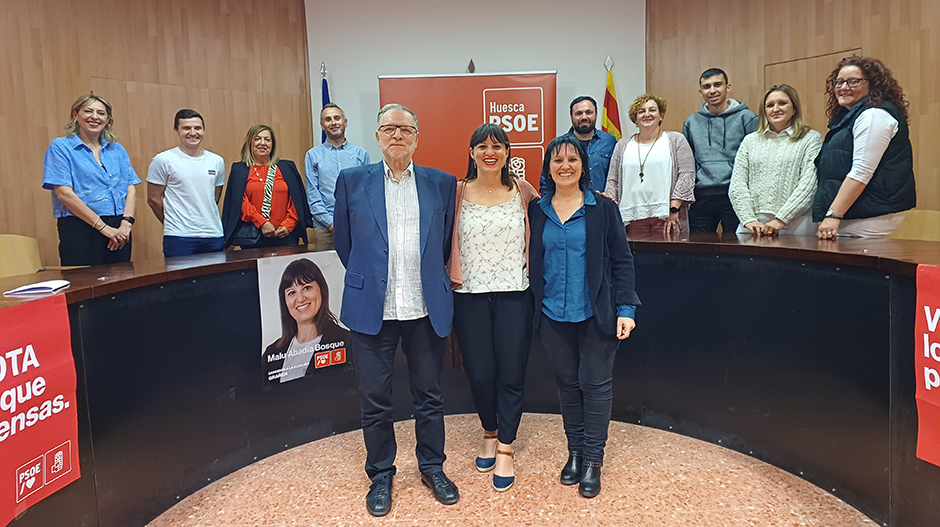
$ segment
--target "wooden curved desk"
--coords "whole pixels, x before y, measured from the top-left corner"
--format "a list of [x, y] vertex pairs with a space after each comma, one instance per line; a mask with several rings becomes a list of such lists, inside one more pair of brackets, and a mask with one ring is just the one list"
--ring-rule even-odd
[[[917, 263], [940, 264], [940, 244], [914, 241], [841, 239], [833, 242], [793, 236], [769, 240], [701, 235], [669, 241], [657, 237], [633, 239], [641, 306], [634, 335], [622, 346], [615, 368], [613, 419], [667, 429], [742, 451], [806, 478], [881, 522], [905, 527], [937, 526], [940, 501], [940, 468], [914, 458], [917, 423], [914, 399], [914, 275]], [[73, 282], [67, 293], [78, 380], [81, 479], [25, 512], [12, 526], [143, 525], [193, 491], [256, 460], [315, 439], [359, 428], [358, 396], [353, 368], [329, 368], [313, 379], [268, 389], [262, 388], [256, 258], [304, 250], [281, 248], [223, 253], [44, 273], [0, 280], [2, 291], [34, 281], [63, 278]], [[526, 411], [558, 413], [553, 377], [536, 341], [527, 374]], [[474, 412], [465, 375], [444, 368], [445, 406], [447, 413]], [[408, 419], [410, 404], [403, 361], [396, 361], [396, 419]], [[0, 308], [22, 302], [4, 297]]]

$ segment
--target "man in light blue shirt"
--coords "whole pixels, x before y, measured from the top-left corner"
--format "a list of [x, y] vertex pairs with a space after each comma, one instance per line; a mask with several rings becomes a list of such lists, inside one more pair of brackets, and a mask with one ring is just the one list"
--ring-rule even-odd
[[371, 164], [369, 156], [364, 148], [351, 144], [345, 139], [345, 131], [347, 127], [347, 120], [341, 108], [333, 103], [328, 103], [320, 112], [320, 124], [327, 137], [327, 141], [310, 149], [307, 153], [305, 159], [306, 191], [309, 209], [313, 218], [316, 250], [332, 249], [333, 216], [335, 199], [334, 195], [335, 185], [340, 170]]

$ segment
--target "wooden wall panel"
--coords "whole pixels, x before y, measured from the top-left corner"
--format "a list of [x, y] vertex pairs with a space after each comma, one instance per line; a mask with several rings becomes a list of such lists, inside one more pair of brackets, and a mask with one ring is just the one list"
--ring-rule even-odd
[[[57, 236], [49, 192], [41, 189], [42, 157], [50, 140], [62, 134], [71, 104], [79, 95], [92, 91], [106, 98], [114, 106], [114, 130], [142, 181], [154, 154], [179, 144], [171, 126], [174, 113], [188, 106], [202, 112], [208, 129], [204, 147], [224, 157], [227, 169], [236, 159], [248, 128], [262, 121], [275, 129], [281, 156], [302, 164], [304, 153], [313, 143], [306, 54], [306, 39], [303, 0], [264, 2], [260, 0], [77, 0], [66, 5], [56, 0], [5, 0], [0, 19], [0, 88], [6, 99], [0, 112], [0, 196], [0, 232], [38, 237], [44, 264], [57, 265]], [[146, 182], [138, 186], [133, 259], [162, 256], [162, 228], [146, 204]]]
[[[764, 86], [769, 87], [776, 84], [786, 83], [794, 87], [798, 92], [803, 108], [803, 118], [810, 126], [821, 133], [826, 129], [828, 120], [825, 114], [826, 102], [824, 86], [820, 84], [819, 79], [825, 79], [841, 58], [847, 55], [863, 53], [861, 48], [833, 54], [773, 64], [769, 64], [764, 67]], [[754, 111], [758, 112], [761, 102], [762, 93], [754, 102]]]
[[[670, 102], [664, 124], [667, 129], [680, 130], [684, 119], [704, 102], [697, 92], [697, 76], [708, 67], [721, 67], [729, 73], [733, 97], [746, 102], [753, 110], [757, 107], [768, 83], [787, 82], [797, 87], [804, 103], [816, 108], [825, 104], [824, 85], [825, 77], [846, 50], [860, 49], [867, 55], [879, 58], [893, 71], [904, 89], [910, 104], [910, 120], [918, 194], [918, 209], [940, 209], [940, 150], [935, 145], [940, 130], [940, 0], [791, 0], [784, 2], [765, 0], [649, 0], [647, 4], [647, 87], [650, 92], [664, 97]], [[814, 120], [813, 125], [823, 134], [826, 128]], [[827, 68], [821, 56], [832, 56]], [[791, 68], [795, 80], [785, 78]], [[630, 99], [637, 94], [624, 94], [624, 99]]]

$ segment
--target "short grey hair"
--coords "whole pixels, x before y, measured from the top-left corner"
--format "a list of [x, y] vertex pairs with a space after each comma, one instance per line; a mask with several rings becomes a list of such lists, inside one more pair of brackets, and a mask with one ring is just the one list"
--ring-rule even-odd
[[345, 112], [335, 103], [330, 102], [332, 103], [328, 103], [322, 107], [320, 114], [322, 120], [322, 112], [329, 108], [334, 108], [338, 110], [341, 114], [344, 119], [346, 119]]
[[377, 116], [377, 124], [381, 121], [381, 117], [386, 113], [393, 110], [399, 110], [404, 111], [408, 113], [413, 117], [415, 124], [415, 128], [418, 129], [418, 119], [416, 115], [413, 111], [401, 104], [395, 103], [387, 104], [380, 109]]

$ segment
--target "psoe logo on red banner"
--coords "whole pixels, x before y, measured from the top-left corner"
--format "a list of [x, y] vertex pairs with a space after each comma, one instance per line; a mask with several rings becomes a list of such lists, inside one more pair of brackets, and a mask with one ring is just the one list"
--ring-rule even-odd
[[[544, 149], [541, 145], [533, 146], [520, 146], [512, 145], [511, 150], [511, 157], [508, 163], [511, 172], [517, 176], [537, 182], [539, 179], [542, 162], [544, 154]], [[532, 186], [539, 187], [534, 182]]]
[[18, 503], [22, 501], [27, 497], [41, 489], [45, 484], [43, 478], [43, 456], [39, 456], [18, 468], [15, 473], [16, 487], [16, 502]]
[[315, 364], [315, 368], [318, 369], [330, 366], [332, 363], [331, 359], [332, 351], [323, 351], [315, 354], [314, 358]]
[[71, 472], [72, 465], [71, 456], [71, 441], [67, 441], [45, 453], [44, 460], [45, 464], [44, 479], [45, 484], [48, 484]]
[[513, 88], [489, 88], [483, 90], [484, 116], [484, 122], [500, 125], [506, 132], [512, 145], [523, 144], [542, 144], [544, 140], [544, 132], [543, 119], [544, 114], [543, 91], [542, 87], [517, 87]]
[[344, 364], [346, 361], [346, 352], [345, 348], [341, 348], [332, 351], [331, 356], [331, 364], [333, 365]]

